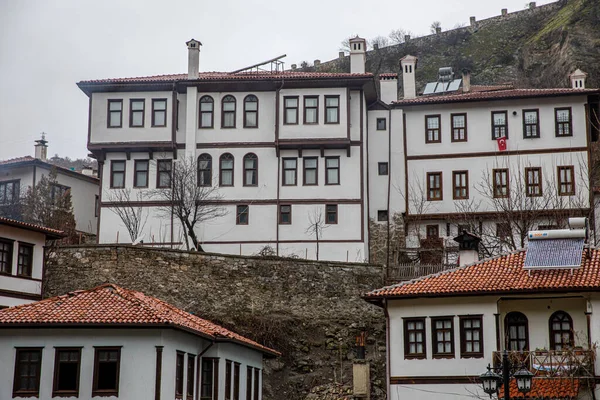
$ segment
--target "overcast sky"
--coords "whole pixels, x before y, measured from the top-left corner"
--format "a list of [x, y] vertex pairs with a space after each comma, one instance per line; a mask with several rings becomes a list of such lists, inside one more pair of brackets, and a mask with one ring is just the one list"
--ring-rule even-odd
[[[359, 0], [303, 0], [299, 1], [271, 0], [170, 1], [82, 0], [57, 1], [41, 0], [0, 0], [0, 160], [33, 154], [33, 142], [44, 130], [49, 141], [49, 155], [57, 154], [74, 158], [86, 156], [88, 99], [75, 85], [80, 80], [176, 73], [185, 73], [187, 68], [187, 51], [184, 42], [193, 37], [203, 43], [200, 61], [200, 71], [231, 71], [284, 54], [286, 65], [319, 59], [324, 61], [337, 57], [341, 40], [355, 33], [368, 39], [381, 35], [386, 36], [392, 29], [403, 28], [417, 34], [427, 34], [432, 21], [439, 20], [444, 31], [460, 23], [467, 24], [471, 15], [479, 20], [497, 15], [503, 7], [512, 12], [525, 8], [526, 0], [417, 0], [381, 0], [374, 2]], [[538, 6], [552, 1], [537, 1]]]

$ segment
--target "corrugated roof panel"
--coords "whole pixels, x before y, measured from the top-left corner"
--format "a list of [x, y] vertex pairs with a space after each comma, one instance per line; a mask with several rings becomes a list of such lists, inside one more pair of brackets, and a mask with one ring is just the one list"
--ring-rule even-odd
[[579, 268], [581, 265], [584, 243], [584, 238], [562, 238], [560, 239], [536, 240], [530, 240], [528, 246], [524, 263], [524, 269], [545, 269], [568, 268]]

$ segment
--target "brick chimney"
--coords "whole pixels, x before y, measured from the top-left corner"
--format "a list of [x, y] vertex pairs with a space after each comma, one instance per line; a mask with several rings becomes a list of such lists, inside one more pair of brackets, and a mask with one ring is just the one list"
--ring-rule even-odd
[[194, 39], [192, 39], [186, 43], [188, 50], [188, 79], [198, 79], [199, 69], [199, 60], [200, 46], [202, 46], [201, 42]]
[[416, 98], [416, 85], [415, 72], [417, 64], [417, 57], [411, 55], [407, 55], [400, 60], [403, 80], [403, 99], [411, 99]]
[[365, 73], [366, 51], [366, 40], [357, 36], [349, 40], [350, 48], [350, 73]]
[[41, 133], [41, 139], [37, 140], [35, 140], [36, 145], [35, 146], [35, 158], [40, 160], [42, 161], [46, 161], [47, 159], [47, 150], [48, 146], [47, 145], [48, 141], [45, 140], [45, 133]]

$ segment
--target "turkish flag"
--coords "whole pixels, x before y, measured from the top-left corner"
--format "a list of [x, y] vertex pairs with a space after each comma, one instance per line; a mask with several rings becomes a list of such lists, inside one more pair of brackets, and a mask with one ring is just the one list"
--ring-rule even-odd
[[498, 138], [497, 141], [499, 151], [506, 151], [507, 147], [507, 140], [505, 136]]

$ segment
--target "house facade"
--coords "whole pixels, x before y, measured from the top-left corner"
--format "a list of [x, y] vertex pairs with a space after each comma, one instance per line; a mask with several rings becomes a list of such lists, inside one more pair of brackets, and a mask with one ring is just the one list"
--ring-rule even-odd
[[148, 399], [233, 399], [258, 400], [262, 398], [262, 357], [276, 357], [279, 353], [203, 319], [178, 309], [155, 298], [110, 284], [106, 284], [90, 290], [79, 291], [33, 303], [0, 311], [0, 398], [53, 397]]
[[9, 307], [33, 302], [42, 299], [42, 288], [45, 265], [45, 250], [46, 240], [63, 238], [63, 232], [6, 218], [0, 217], [0, 308]]

